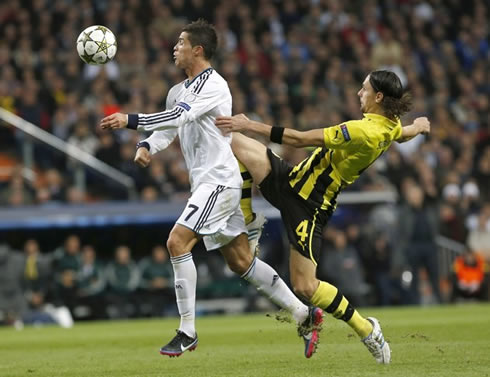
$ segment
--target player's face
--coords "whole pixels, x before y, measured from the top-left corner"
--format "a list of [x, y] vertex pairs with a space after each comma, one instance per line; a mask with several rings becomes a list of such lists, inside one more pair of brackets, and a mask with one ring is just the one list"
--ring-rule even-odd
[[377, 106], [376, 101], [376, 94], [369, 81], [369, 74], [364, 81], [361, 88], [357, 93], [360, 99], [360, 107], [362, 112], [365, 113], [373, 112], [374, 108]]
[[174, 47], [174, 52], [173, 56], [174, 56], [175, 65], [180, 68], [185, 69], [190, 66], [192, 61], [193, 55], [193, 49], [189, 40], [187, 32], [182, 32], [180, 35], [176, 44]]

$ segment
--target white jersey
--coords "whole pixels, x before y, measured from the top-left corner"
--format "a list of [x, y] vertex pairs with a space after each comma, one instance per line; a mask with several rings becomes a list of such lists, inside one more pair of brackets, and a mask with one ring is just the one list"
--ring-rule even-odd
[[181, 147], [189, 173], [192, 193], [202, 183], [209, 183], [234, 188], [241, 188], [242, 180], [237, 162], [231, 150], [231, 135], [223, 136], [221, 132], [215, 125], [215, 118], [220, 115], [231, 116], [232, 98], [226, 80], [212, 68], [208, 68], [191, 80], [186, 80], [172, 87], [168, 93], [165, 111], [152, 114], [130, 114], [128, 118], [128, 127], [146, 131], [154, 131], [150, 137], [144, 140], [150, 144], [150, 153], [154, 154], [164, 149], [179, 135]]

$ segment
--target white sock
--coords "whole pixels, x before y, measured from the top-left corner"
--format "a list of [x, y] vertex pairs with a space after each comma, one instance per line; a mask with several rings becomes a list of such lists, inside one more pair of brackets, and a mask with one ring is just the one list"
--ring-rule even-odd
[[178, 309], [181, 319], [179, 330], [191, 337], [194, 338], [196, 334], [195, 327], [195, 305], [196, 295], [197, 273], [195, 265], [193, 261], [192, 254], [190, 252], [179, 256], [170, 258], [173, 267], [174, 275], [174, 285]]
[[308, 315], [308, 307], [299, 300], [280, 277], [274, 269], [264, 262], [257, 258], [255, 258], [247, 271], [241, 277], [256, 287], [258, 291], [262, 292], [273, 302], [282, 308], [289, 311], [291, 313], [298, 324], [304, 322]]

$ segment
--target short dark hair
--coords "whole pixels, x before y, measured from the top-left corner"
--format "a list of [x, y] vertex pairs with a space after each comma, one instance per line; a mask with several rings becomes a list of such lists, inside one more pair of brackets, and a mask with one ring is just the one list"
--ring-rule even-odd
[[210, 60], [215, 54], [217, 48], [218, 40], [216, 31], [213, 25], [209, 24], [205, 19], [199, 19], [185, 26], [182, 30], [182, 32], [188, 32], [188, 38], [190, 42], [192, 47], [197, 46], [202, 46], [206, 60]]
[[388, 118], [399, 118], [410, 110], [412, 105], [412, 98], [410, 94], [404, 91], [400, 78], [393, 72], [385, 70], [379, 70], [369, 73], [369, 81], [374, 91], [383, 93], [383, 99], [381, 103], [381, 106]]

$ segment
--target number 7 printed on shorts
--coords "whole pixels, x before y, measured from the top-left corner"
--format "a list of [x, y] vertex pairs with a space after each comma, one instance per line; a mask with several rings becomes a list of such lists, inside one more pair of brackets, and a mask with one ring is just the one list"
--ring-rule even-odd
[[189, 204], [188, 207], [189, 208], [191, 208], [191, 210], [187, 216], [187, 217], [183, 220], [187, 222], [194, 214], [198, 211], [199, 207], [193, 204]]

